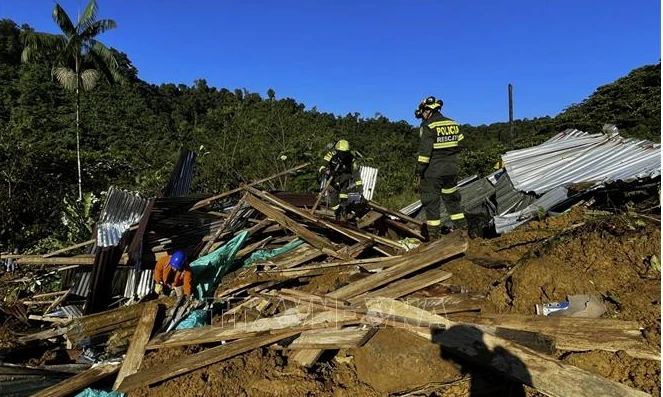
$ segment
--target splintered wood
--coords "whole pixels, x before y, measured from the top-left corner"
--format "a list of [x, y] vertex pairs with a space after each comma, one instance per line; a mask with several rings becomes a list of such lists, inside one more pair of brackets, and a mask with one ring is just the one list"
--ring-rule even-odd
[[[102, 363], [41, 392], [39, 396], [67, 396], [119, 370], [112, 389], [125, 393], [177, 377], [255, 349], [270, 348], [288, 356], [288, 360], [310, 368], [326, 350], [359, 349], [382, 327], [400, 328], [437, 344], [430, 347], [479, 365], [552, 396], [640, 396], [646, 394], [557, 360], [551, 353], [592, 350], [623, 351], [637, 358], [657, 360], [661, 355], [645, 343], [637, 323], [617, 320], [532, 316], [480, 313], [480, 299], [467, 293], [437, 292], [423, 298], [418, 291], [454, 278], [445, 265], [462, 257], [470, 244], [465, 236], [457, 232], [412, 248], [402, 242], [413, 237], [423, 240], [421, 232], [422, 221], [369, 201], [354, 225], [333, 220], [333, 213], [327, 210], [310, 212], [310, 204], [298, 207], [289, 203], [287, 194], [273, 195], [253, 187], [261, 181], [181, 206], [190, 218], [202, 213], [214, 220], [201, 240], [193, 242], [189, 252], [208, 254], [241, 233], [246, 238], [231, 259], [240, 264], [224, 277], [214, 292], [215, 305], [173, 298], [135, 304], [59, 323], [50, 317], [31, 315], [30, 320], [51, 321], [57, 326], [18, 339], [24, 344], [65, 339], [71, 347], [81, 348], [105, 344], [112, 335], [125, 337], [123, 364]], [[54, 256], [92, 243], [88, 241], [47, 255], [19, 258], [20, 263], [92, 264], [93, 257], [86, 254], [63, 259]], [[198, 345], [197, 352], [145, 369], [143, 357], [161, 349], [177, 348]], [[177, 322], [197, 307], [213, 313], [211, 325], [173, 331]], [[53, 307], [70, 297], [68, 291], [31, 296], [22, 302], [35, 308]], [[243, 194], [229, 214], [204, 210], [215, 201], [235, 193]], [[160, 236], [159, 247], [150, 247], [156, 258], [167, 254], [164, 247], [172, 245], [176, 237]], [[270, 253], [289, 243], [300, 244], [286, 252]], [[489, 268], [504, 266], [500, 263], [473, 258]], [[314, 281], [327, 280], [323, 290]]]

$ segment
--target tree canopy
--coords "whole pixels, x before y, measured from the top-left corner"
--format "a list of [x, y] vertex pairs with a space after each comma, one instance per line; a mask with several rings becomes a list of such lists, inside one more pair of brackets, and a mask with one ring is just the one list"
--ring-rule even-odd
[[[194, 192], [217, 193], [237, 187], [239, 183], [263, 178], [308, 161], [318, 164], [326, 145], [337, 139], [346, 139], [363, 154], [360, 163], [380, 168], [375, 200], [396, 209], [419, 198], [410, 186], [416, 159], [417, 129], [404, 121], [392, 121], [381, 115], [363, 117], [357, 113], [340, 116], [311, 109], [292, 98], [280, 98], [272, 88], [263, 94], [237, 89], [210, 87], [202, 77], [190, 84], [150, 84], [141, 80], [128, 55], [110, 48], [118, 64], [117, 72], [126, 80], [127, 84], [113, 85], [101, 79], [96, 89], [81, 97], [81, 154], [84, 200], [78, 202], [74, 195], [76, 183], [75, 98], [63, 90], [51, 77], [49, 62], [21, 63], [21, 33], [32, 30], [6, 19], [0, 22], [0, 204], [0, 246], [51, 248], [88, 239], [85, 227], [77, 227], [78, 235], [62, 220], [76, 212], [94, 220], [92, 207], [103, 201], [103, 193], [111, 185], [154, 196], [164, 187], [181, 148], [198, 151], [197, 169], [193, 187]], [[660, 141], [660, 64], [641, 67], [611, 84], [598, 88], [593, 95], [556, 116], [514, 121], [515, 141], [508, 143], [508, 123], [475, 126], [461, 125], [469, 147], [461, 155], [461, 173], [486, 175], [507, 149], [535, 145], [569, 126], [598, 133], [603, 123], [614, 122], [625, 135]], [[311, 172], [274, 181], [271, 188], [312, 192], [317, 190], [314, 167]]]

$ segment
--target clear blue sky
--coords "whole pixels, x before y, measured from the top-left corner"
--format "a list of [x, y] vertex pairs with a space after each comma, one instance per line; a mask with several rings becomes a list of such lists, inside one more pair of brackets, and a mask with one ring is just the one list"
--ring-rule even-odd
[[[99, 37], [101, 41], [126, 53], [138, 69], [140, 78], [152, 84], [168, 82], [192, 85], [194, 80], [202, 77], [212, 86], [231, 89], [244, 88], [265, 96], [268, 88], [274, 88], [277, 98], [291, 97], [311, 108], [342, 115], [352, 111], [371, 118], [377, 111], [394, 121], [402, 119], [417, 125], [413, 112], [420, 99], [433, 94], [445, 100], [444, 113], [462, 123], [483, 124], [508, 120], [507, 84], [514, 84], [515, 119], [554, 115], [591, 94], [599, 86], [613, 81], [637, 67], [659, 62], [661, 51], [661, 3], [657, 0], [507, 0], [438, 0], [420, 1], [398, 0], [249, 0], [98, 0], [100, 18], [115, 19], [118, 28]], [[54, 0], [0, 0], [0, 18], [9, 18], [20, 24], [27, 23], [39, 31], [58, 32], [51, 16]], [[87, 4], [87, 0], [60, 0], [71, 17]]]

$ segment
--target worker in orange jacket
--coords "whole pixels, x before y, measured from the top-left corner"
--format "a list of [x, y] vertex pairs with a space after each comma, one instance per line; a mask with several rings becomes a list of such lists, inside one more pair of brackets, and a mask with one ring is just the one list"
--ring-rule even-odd
[[186, 257], [183, 251], [176, 251], [173, 255], [163, 257], [157, 261], [154, 272], [155, 292], [160, 295], [166, 294], [166, 295], [174, 293], [178, 296], [183, 295], [189, 297], [192, 293], [193, 272], [186, 262]]

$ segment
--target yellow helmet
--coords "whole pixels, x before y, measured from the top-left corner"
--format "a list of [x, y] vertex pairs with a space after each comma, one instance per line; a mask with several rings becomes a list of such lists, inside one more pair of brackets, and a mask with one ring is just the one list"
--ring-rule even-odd
[[433, 96], [430, 96], [421, 101], [419, 105], [419, 109], [423, 110], [424, 109], [428, 109], [433, 110], [440, 109], [443, 105], [443, 101], [439, 99], [437, 99]]
[[336, 150], [345, 152], [350, 150], [350, 148], [349, 144], [347, 140], [340, 140], [336, 143], [335, 148]]

